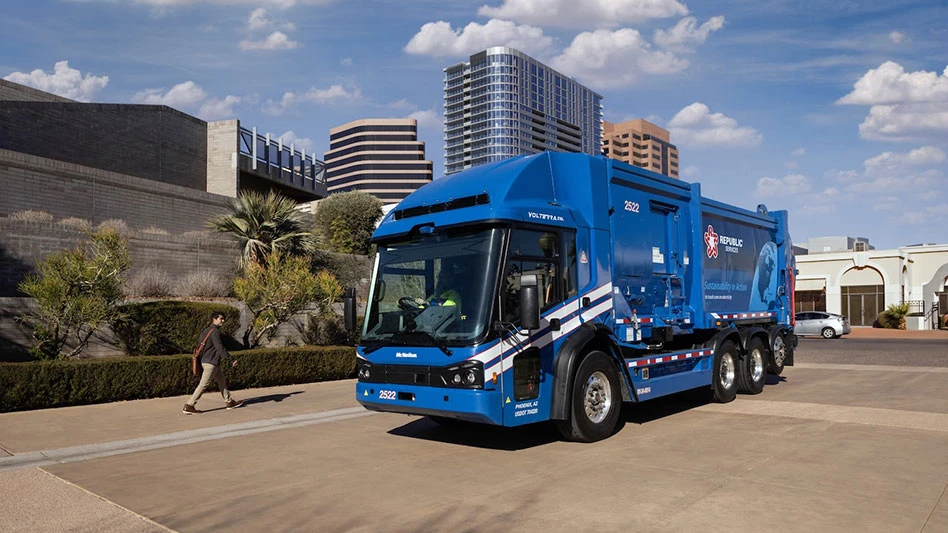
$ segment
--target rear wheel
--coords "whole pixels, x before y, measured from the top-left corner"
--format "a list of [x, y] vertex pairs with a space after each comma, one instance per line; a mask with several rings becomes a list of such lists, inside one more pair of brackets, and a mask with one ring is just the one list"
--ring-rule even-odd
[[772, 348], [769, 359], [768, 369], [771, 374], [780, 375], [783, 371], [785, 367], [784, 363], [791, 348], [786, 344], [784, 336], [778, 331], [774, 336]]
[[576, 372], [572, 385], [569, 420], [557, 421], [558, 429], [566, 439], [581, 442], [592, 442], [604, 439], [612, 434], [616, 427], [621, 408], [622, 399], [619, 380], [615, 364], [610, 357], [600, 351], [592, 351], [582, 362]]
[[766, 378], [767, 371], [766, 362], [768, 358], [766, 354], [766, 347], [759, 337], [755, 337], [748, 342], [747, 352], [742, 358], [740, 363], [739, 382], [739, 388], [741, 393], [758, 394], [763, 390]]
[[826, 327], [821, 330], [821, 334], [823, 338], [828, 339], [832, 339], [836, 337], [836, 333], [834, 329], [829, 327]]
[[715, 352], [713, 359], [713, 380], [712, 387], [714, 400], [720, 403], [727, 403], [731, 401], [736, 397], [737, 387], [737, 368], [738, 359], [737, 350], [733, 342], [729, 341], [723, 341]]

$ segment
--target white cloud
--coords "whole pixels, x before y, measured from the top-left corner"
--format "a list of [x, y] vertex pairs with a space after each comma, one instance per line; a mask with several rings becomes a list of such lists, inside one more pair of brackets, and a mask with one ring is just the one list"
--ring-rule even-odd
[[854, 84], [854, 90], [836, 102], [840, 104], [877, 105], [940, 102], [948, 102], [948, 66], [940, 76], [936, 72], [920, 71], [907, 73], [901, 65], [895, 62], [887, 61], [875, 69], [871, 69]]
[[220, 120], [234, 118], [235, 114], [233, 107], [241, 102], [241, 98], [237, 96], [227, 95], [224, 99], [214, 98], [210, 98], [202, 104], [198, 112], [198, 116], [204, 120], [210, 121], [215, 120]]
[[277, 140], [282, 139], [284, 146], [288, 146], [293, 145], [296, 150], [304, 150], [308, 153], [312, 153], [315, 148], [315, 142], [309, 138], [301, 138], [296, 135], [294, 131], [290, 130], [279, 136], [272, 137], [272, 139]]
[[286, 92], [279, 102], [269, 101], [264, 105], [263, 110], [266, 114], [279, 115], [283, 113], [288, 109], [300, 103], [312, 103], [316, 104], [339, 103], [356, 101], [361, 98], [361, 90], [357, 87], [350, 88], [348, 89], [339, 84], [335, 84], [325, 89], [318, 89], [314, 87], [302, 94], [298, 94], [293, 92]]
[[272, 24], [272, 21], [268, 18], [267, 13], [265, 8], [257, 8], [249, 14], [247, 29], [251, 31], [269, 28]]
[[640, 22], [652, 19], [688, 15], [687, 6], [675, 0], [505, 0], [500, 7], [482, 6], [478, 11], [478, 15], [530, 24], [549, 26], [576, 27], [614, 27], [624, 23]]
[[706, 146], [726, 146], [743, 147], [756, 146], [762, 141], [763, 137], [758, 131], [751, 127], [739, 126], [736, 120], [721, 113], [711, 113], [709, 107], [702, 103], [696, 102], [680, 110], [669, 122], [669, 129], [672, 141], [677, 145]]
[[721, 29], [724, 25], [725, 16], [716, 16], [711, 18], [703, 24], [697, 27], [697, 17], [690, 16], [682, 19], [673, 27], [668, 30], [659, 29], [655, 31], [654, 42], [660, 47], [681, 52], [689, 52], [693, 50], [693, 45], [703, 44], [711, 32]]
[[294, 49], [299, 47], [299, 43], [290, 39], [287, 35], [280, 31], [273, 31], [266, 39], [257, 41], [249, 40], [242, 40], [239, 44], [240, 49], [245, 51], [268, 50], [266, 51]]
[[868, 177], [899, 172], [907, 166], [924, 167], [930, 167], [938, 165], [946, 161], [946, 153], [934, 146], [924, 146], [904, 153], [885, 152], [864, 161], [865, 173]]
[[409, 114], [407, 118], [416, 119], [417, 121], [419, 129], [424, 128], [429, 128], [433, 130], [440, 130], [443, 125], [443, 116], [433, 110], [420, 110]]
[[133, 103], [156, 105], [164, 105], [177, 108], [193, 108], [199, 105], [205, 99], [206, 94], [202, 88], [190, 80], [176, 85], [166, 92], [162, 93], [162, 89], [146, 89], [135, 94], [132, 99]]
[[681, 170], [680, 177], [686, 179], [690, 180], [694, 180], [701, 176], [701, 171], [699, 167], [692, 165], [688, 166]]
[[347, 67], [352, 65], [353, 61], [351, 57], [345, 57], [340, 60], [340, 64]]
[[897, 31], [893, 31], [889, 34], [889, 38], [894, 44], [899, 44], [905, 39], [905, 35], [901, 32]]
[[509, 46], [530, 54], [537, 54], [547, 49], [552, 42], [552, 38], [545, 36], [541, 28], [518, 25], [510, 21], [493, 19], [482, 25], [473, 21], [462, 29], [452, 29], [449, 23], [444, 21], [430, 22], [423, 25], [417, 34], [413, 36], [404, 49], [408, 53], [435, 57], [458, 56], [466, 56], [492, 46]]
[[83, 102], [89, 101], [109, 83], [109, 76], [94, 76], [88, 72], [84, 77], [80, 71], [69, 66], [68, 61], [64, 60], [55, 63], [53, 73], [49, 74], [39, 68], [28, 73], [14, 72], [4, 77], [5, 80], [25, 85], [71, 99]]
[[800, 147], [792, 151], [792, 155], [795, 157], [800, 157], [806, 154], [804, 153], [806, 152], [804, 147]]
[[671, 52], [654, 50], [638, 31], [631, 29], [610, 30], [600, 29], [595, 31], [579, 33], [562, 53], [550, 61], [551, 66], [563, 72], [580, 79], [588, 85], [602, 87], [618, 87], [631, 85], [637, 81], [642, 74], [651, 75], [669, 74], [679, 72], [688, 67], [689, 61], [677, 57]]
[[769, 197], [782, 197], [788, 195], [797, 195], [809, 192], [812, 187], [810, 180], [806, 176], [799, 174], [792, 174], [781, 178], [762, 177], [758, 180], [755, 192], [757, 196], [762, 198]]
[[864, 139], [894, 141], [943, 141], [948, 130], [948, 66], [940, 76], [937, 72], [920, 71], [907, 73], [900, 64], [889, 61], [882, 64], [876, 69], [871, 69], [856, 82], [852, 92], [837, 100], [837, 104], [862, 105], [870, 106], [869, 114], [859, 127], [860, 136]]

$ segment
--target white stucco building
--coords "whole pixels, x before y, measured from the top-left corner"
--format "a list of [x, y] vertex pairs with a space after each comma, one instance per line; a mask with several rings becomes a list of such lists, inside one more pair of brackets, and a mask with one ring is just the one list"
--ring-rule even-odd
[[[853, 326], [871, 326], [879, 313], [892, 304], [909, 303], [911, 311], [930, 313], [934, 305], [938, 305], [940, 314], [948, 313], [948, 244], [915, 245], [885, 250], [873, 250], [866, 239], [823, 238], [809, 240], [808, 254], [796, 256], [798, 274], [796, 278], [795, 299], [796, 311], [819, 310], [846, 315]], [[837, 242], [841, 239], [845, 242], [862, 244], [854, 250], [838, 250], [822, 252], [827, 242]]]

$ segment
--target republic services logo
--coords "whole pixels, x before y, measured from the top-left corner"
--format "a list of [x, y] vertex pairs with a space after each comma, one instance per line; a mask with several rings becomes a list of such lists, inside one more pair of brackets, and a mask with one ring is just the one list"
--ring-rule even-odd
[[704, 234], [704, 238], [706, 245], [708, 258], [717, 258], [718, 252], [719, 235], [715, 233], [712, 225], [709, 225], [707, 230]]

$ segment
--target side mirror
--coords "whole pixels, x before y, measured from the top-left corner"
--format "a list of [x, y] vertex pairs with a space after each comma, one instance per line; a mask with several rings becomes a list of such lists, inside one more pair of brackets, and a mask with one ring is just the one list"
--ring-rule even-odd
[[355, 288], [351, 287], [345, 289], [344, 302], [344, 326], [346, 331], [352, 333], [356, 326], [356, 293]]
[[531, 330], [537, 330], [540, 326], [539, 293], [536, 275], [523, 275], [520, 280], [521, 284], [520, 293], [520, 325], [522, 329]]

